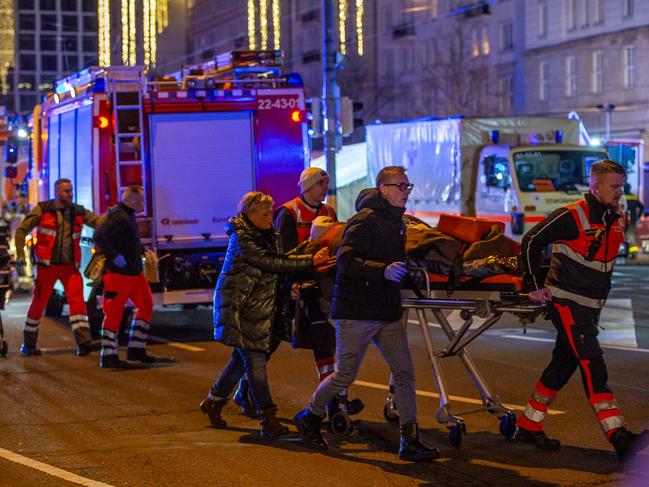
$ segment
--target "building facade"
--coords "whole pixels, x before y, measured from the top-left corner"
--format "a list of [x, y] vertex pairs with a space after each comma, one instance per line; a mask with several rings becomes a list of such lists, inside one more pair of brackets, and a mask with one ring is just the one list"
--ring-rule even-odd
[[97, 0], [16, 0], [14, 4], [15, 37], [14, 64], [8, 75], [9, 90], [2, 100], [9, 110], [19, 113], [27, 113], [40, 101], [43, 94], [52, 89], [54, 81], [72, 72], [97, 63]]
[[581, 116], [591, 134], [603, 139], [614, 138], [645, 139], [649, 125], [649, 93], [647, 89], [649, 72], [649, 0], [534, 0], [526, 13], [526, 49], [524, 54], [526, 103], [525, 112], [532, 114], [564, 115], [574, 110]]

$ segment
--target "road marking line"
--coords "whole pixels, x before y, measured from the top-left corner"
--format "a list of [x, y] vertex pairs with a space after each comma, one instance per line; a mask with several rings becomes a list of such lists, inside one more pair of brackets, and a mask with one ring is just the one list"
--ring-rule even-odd
[[[545, 342], [555, 343], [555, 339], [522, 336], [507, 334], [505, 334], [500, 337], [522, 340]], [[649, 349], [620, 346], [604, 344], [600, 344], [601, 348], [620, 350], [634, 352], [649, 353]]]
[[10, 461], [16, 463], [41, 471], [49, 475], [77, 484], [89, 487], [114, 487], [112, 485], [86, 478], [50, 465], [37, 461], [5, 449], [0, 448], [0, 457]]
[[[484, 405], [481, 400], [459, 396], [450, 395], [448, 400], [478, 405]], [[382, 390], [389, 390], [389, 386], [360, 380], [356, 380], [353, 384], [357, 385]], [[439, 398], [440, 394], [426, 391], [416, 390], [416, 394], [421, 396], [433, 398]], [[521, 411], [525, 411], [525, 406], [516, 405], [503, 403], [503, 406], [507, 408]], [[548, 410], [548, 415], [554, 415], [565, 414], [565, 411], [555, 410]]]
[[192, 352], [202, 352], [206, 349], [183, 343], [177, 342], [173, 342], [157, 337], [149, 335], [148, 339], [154, 342], [171, 346], [180, 349]]

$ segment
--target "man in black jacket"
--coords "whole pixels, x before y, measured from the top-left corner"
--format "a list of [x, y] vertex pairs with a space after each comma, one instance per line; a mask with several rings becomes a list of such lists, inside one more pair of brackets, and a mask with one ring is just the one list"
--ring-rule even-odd
[[395, 399], [399, 407], [401, 427], [400, 459], [412, 461], [432, 460], [439, 457], [439, 451], [420, 443], [416, 417], [416, 401], [414, 367], [410, 353], [405, 325], [402, 316], [400, 281], [406, 276], [405, 253], [405, 227], [402, 218], [412, 186], [403, 167], [389, 166], [380, 171], [376, 179], [376, 189], [365, 190], [359, 195], [356, 205], [358, 212], [347, 224], [337, 256], [337, 270], [331, 314], [336, 330], [336, 351], [338, 359], [338, 369], [320, 384], [305, 410], [296, 415], [295, 422], [307, 446], [323, 450], [327, 449], [327, 444], [321, 433], [321, 422], [328, 402], [337, 394], [352, 385], [357, 375], [363, 357], [371, 341], [377, 344], [394, 377]]
[[133, 302], [137, 310], [131, 325], [126, 359], [146, 363], [156, 362], [156, 358], [146, 354], [146, 343], [150, 325], [153, 306], [153, 300], [149, 285], [143, 273], [142, 255], [143, 251], [135, 215], [144, 209], [144, 194], [141, 186], [131, 186], [124, 191], [121, 203], [109, 210], [105, 222], [96, 230], [94, 238], [99, 249], [105, 254], [107, 273], [103, 276], [104, 290], [104, 308], [105, 317], [102, 324], [101, 337], [100, 368], [124, 368], [127, 364], [119, 359], [117, 338], [124, 309], [129, 299]]

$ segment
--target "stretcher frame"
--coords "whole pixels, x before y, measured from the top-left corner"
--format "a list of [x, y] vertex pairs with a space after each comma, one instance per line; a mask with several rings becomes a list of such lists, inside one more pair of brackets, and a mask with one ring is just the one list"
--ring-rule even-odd
[[[527, 294], [513, 291], [483, 290], [433, 290], [426, 278], [426, 295], [419, 292], [419, 296], [403, 295], [402, 304], [405, 310], [404, 319], [407, 323], [411, 310], [415, 313], [433, 371], [433, 376], [439, 392], [439, 406], [434, 416], [438, 423], [446, 425], [449, 430], [449, 442], [454, 446], [459, 446], [466, 431], [464, 415], [485, 411], [499, 418], [501, 434], [508, 440], [514, 435], [516, 420], [516, 414], [502, 403], [498, 395], [493, 393], [469, 354], [467, 346], [500, 320], [504, 313], [511, 313], [518, 317], [522, 325], [533, 322], [544, 310], [544, 306], [530, 302]], [[480, 395], [482, 402], [481, 407], [458, 412], [454, 411], [440, 363], [441, 359], [454, 356], [459, 357]], [[449, 340], [443, 348], [436, 348], [430, 333], [426, 311], [431, 313]], [[398, 415], [392, 388], [384, 412], [387, 421], [394, 422], [395, 415], [398, 422]], [[445, 310], [459, 310], [463, 324], [455, 331], [444, 314]], [[473, 327], [475, 317], [483, 318], [484, 322], [477, 327]], [[420, 271], [426, 274], [426, 270], [417, 268], [412, 270]]]

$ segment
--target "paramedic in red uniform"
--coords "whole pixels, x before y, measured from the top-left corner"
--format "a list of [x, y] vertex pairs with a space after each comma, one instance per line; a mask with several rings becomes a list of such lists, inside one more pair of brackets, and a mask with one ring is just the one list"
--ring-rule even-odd
[[[308, 240], [313, 222], [318, 216], [328, 217], [337, 222], [337, 216], [334, 208], [324, 202], [328, 192], [331, 179], [325, 170], [315, 167], [303, 169], [298, 182], [301, 195], [283, 204], [278, 210], [275, 216], [275, 226], [279, 232], [283, 248], [289, 250]], [[319, 383], [335, 371], [335, 329], [329, 324], [327, 329], [331, 334], [330, 339], [326, 339], [326, 331], [322, 336], [314, 337], [315, 341], [322, 342], [313, 349]], [[346, 389], [340, 393], [329, 406], [330, 414], [338, 410], [340, 402], [344, 405], [348, 414], [357, 414], [365, 407], [360, 399], [354, 399], [348, 402]], [[302, 348], [302, 344], [294, 341], [294, 347]]]
[[34, 294], [25, 322], [23, 343], [20, 350], [23, 356], [40, 355], [41, 351], [37, 346], [39, 323], [57, 280], [62, 282], [69, 307], [69, 320], [77, 345], [77, 355], [83, 356], [99, 348], [99, 341], [91, 339], [86, 306], [83, 296], [82, 278], [79, 269], [81, 259], [80, 238], [83, 224], [95, 228], [99, 217], [81, 206], [73, 203], [73, 187], [69, 179], [58, 179], [54, 185], [55, 199], [41, 202], [25, 217], [15, 232], [15, 243], [17, 255], [17, 268], [23, 267], [25, 262], [25, 253], [24, 249], [26, 237], [33, 229], [37, 228], [34, 251], [37, 265]]
[[[608, 441], [612, 444], [622, 463], [638, 450], [640, 435], [645, 440], [647, 431], [638, 436], [625, 428], [625, 422], [614, 395], [607, 383], [607, 371], [602, 351], [597, 338], [600, 313], [609, 293], [613, 268], [620, 245], [624, 240], [624, 221], [619, 205], [625, 180], [625, 172], [622, 166], [612, 161], [602, 160], [592, 165], [590, 175], [590, 190], [584, 198], [558, 209], [536, 226], [524, 237], [522, 253], [524, 266], [531, 281], [530, 297], [533, 301], [547, 304], [548, 313], [558, 333], [551, 360], [539, 379], [523, 414], [518, 421], [514, 439], [533, 444], [542, 449], [555, 450], [561, 446], [559, 440], [547, 438], [543, 430], [543, 423], [549, 406], [574, 373], [579, 368], [587, 397]], [[543, 249], [552, 243], [552, 258], [549, 271], [544, 282], [540, 272]]]
[[135, 214], [144, 211], [144, 194], [141, 186], [130, 186], [123, 193], [122, 202], [109, 210], [104, 223], [96, 230], [94, 238], [96, 244], [105, 255], [107, 271], [103, 278], [104, 288], [104, 301], [103, 308], [105, 315], [101, 331], [100, 368], [124, 368], [127, 364], [119, 359], [117, 339], [124, 309], [129, 299], [136, 306], [136, 313], [131, 325], [126, 359], [146, 363], [154, 363], [158, 358], [146, 354], [146, 346], [153, 308], [153, 299], [148, 282], [143, 272], [142, 254], [143, 250]]

